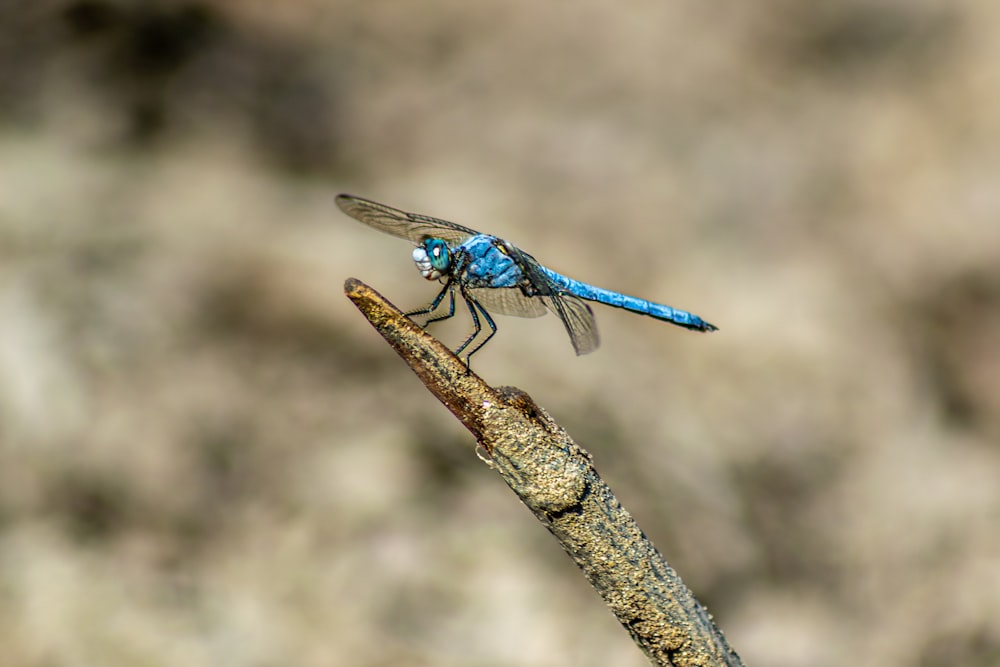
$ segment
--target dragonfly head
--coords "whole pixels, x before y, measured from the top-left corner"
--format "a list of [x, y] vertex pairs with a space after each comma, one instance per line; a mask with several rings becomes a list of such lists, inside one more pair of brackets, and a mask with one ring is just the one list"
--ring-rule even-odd
[[449, 271], [451, 264], [451, 252], [447, 244], [444, 240], [436, 238], [427, 238], [413, 250], [412, 257], [417, 267], [426, 280], [436, 280]]

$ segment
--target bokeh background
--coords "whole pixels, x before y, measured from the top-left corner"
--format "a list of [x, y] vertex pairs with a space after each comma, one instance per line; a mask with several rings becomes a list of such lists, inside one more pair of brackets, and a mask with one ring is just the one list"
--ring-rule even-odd
[[[332, 196], [344, 190], [502, 235], [568, 275], [693, 310], [721, 328], [707, 336], [601, 307], [602, 349], [577, 359], [557, 319], [500, 318], [501, 333], [474, 360], [486, 381], [525, 389], [594, 454], [599, 470], [751, 665], [998, 665], [1000, 660], [1000, 6], [991, 0], [844, 0], [837, 3], [654, 1], [482, 2], [8, 0], [0, 5], [0, 648], [4, 666], [644, 665], [645, 659], [548, 535], [475, 455], [473, 439], [429, 395], [341, 294], [344, 278], [359, 276], [406, 309], [425, 304], [436, 290], [418, 277], [406, 244], [366, 228], [337, 211]], [[462, 340], [468, 321], [434, 329], [449, 344]]]

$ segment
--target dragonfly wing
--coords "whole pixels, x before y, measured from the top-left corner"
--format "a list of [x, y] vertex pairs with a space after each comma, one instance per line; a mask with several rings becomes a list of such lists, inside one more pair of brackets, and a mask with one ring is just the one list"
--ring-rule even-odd
[[547, 308], [557, 314], [567, 331], [577, 355], [583, 355], [595, 351], [599, 345], [599, 337], [596, 320], [590, 307], [585, 301], [568, 293], [550, 280], [542, 270], [537, 260], [529, 254], [508, 244], [507, 250], [514, 257], [530, 285]]
[[541, 297], [547, 307], [557, 314], [564, 325], [573, 345], [577, 355], [583, 355], [595, 351], [599, 345], [599, 337], [596, 320], [590, 307], [582, 299], [563, 293], [552, 296]]
[[336, 204], [346, 214], [376, 229], [413, 242], [418, 243], [429, 237], [440, 238], [451, 243], [459, 243], [479, 232], [457, 224], [428, 216], [406, 212], [369, 200], [344, 194], [336, 196]]
[[530, 318], [538, 317], [547, 314], [547, 308], [540, 298], [527, 297], [518, 288], [478, 288], [469, 290], [473, 297], [489, 311], [502, 314]]

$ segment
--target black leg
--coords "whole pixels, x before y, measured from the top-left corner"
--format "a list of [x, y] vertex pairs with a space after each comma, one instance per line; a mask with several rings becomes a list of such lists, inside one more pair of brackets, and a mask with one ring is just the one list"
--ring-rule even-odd
[[430, 318], [424, 322], [423, 326], [426, 327], [431, 323], [448, 319], [454, 316], [455, 312], [455, 291], [453, 286], [451, 286], [448, 291], [449, 297], [449, 306], [447, 312], [442, 315]]
[[[477, 301], [472, 300], [471, 304], [481, 312], [491, 330], [489, 334], [466, 355], [466, 361], [467, 369], [470, 369], [471, 356], [481, 349], [496, 334], [498, 329], [492, 318], [482, 305]], [[473, 310], [474, 317], [477, 327], [476, 335], [480, 329], [479, 324], [472, 306], [470, 304], [470, 310]], [[471, 337], [470, 340], [466, 341], [466, 345], [471, 341]]]
[[[465, 356], [466, 368], [470, 369], [471, 356], [479, 350], [496, 334], [498, 329], [494, 321], [488, 312], [474, 297], [463, 290], [461, 294], [471, 315], [474, 327], [473, 331], [455, 351], [456, 356], [461, 357], [463, 353], [481, 332], [482, 328], [479, 315], [482, 315], [490, 329], [490, 333]], [[407, 316], [433, 314], [447, 294], [449, 298], [449, 304], [446, 314], [430, 318], [421, 325], [425, 327], [431, 323], [451, 318], [455, 313], [455, 284], [449, 281], [427, 307], [410, 311], [404, 314]]]
[[412, 310], [403, 314], [408, 317], [415, 315], [423, 315], [433, 313], [438, 307], [446, 294], [450, 296], [449, 308], [446, 314], [436, 317], [431, 318], [424, 322], [422, 326], [425, 327], [430, 323], [450, 318], [454, 315], [455, 308], [454, 285], [449, 281], [429, 305], [424, 308]]
[[[472, 318], [474, 326], [474, 330], [466, 340], [456, 349], [455, 354], [460, 357], [463, 351], [476, 337], [481, 331], [481, 324], [476, 309], [478, 303], [470, 296], [463, 291], [462, 295], [468, 308]], [[467, 356], [466, 362], [467, 368], [469, 365], [469, 361]]]

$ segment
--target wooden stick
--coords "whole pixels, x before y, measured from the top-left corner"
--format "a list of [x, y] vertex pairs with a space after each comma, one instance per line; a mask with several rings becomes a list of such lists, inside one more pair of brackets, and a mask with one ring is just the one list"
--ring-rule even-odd
[[743, 665], [709, 615], [636, 524], [597, 473], [590, 455], [576, 444], [560, 426], [524, 392], [510, 387], [492, 388], [443, 345], [368, 286], [353, 278], [345, 282], [345, 293], [430, 390], [475, 435], [484, 461], [499, 475], [563, 547], [653, 664], [674, 666]]

